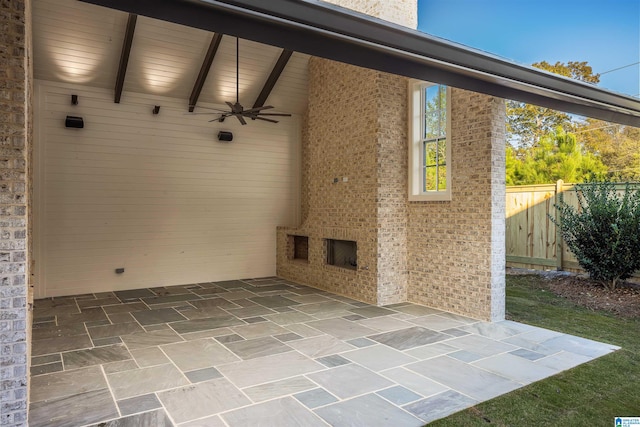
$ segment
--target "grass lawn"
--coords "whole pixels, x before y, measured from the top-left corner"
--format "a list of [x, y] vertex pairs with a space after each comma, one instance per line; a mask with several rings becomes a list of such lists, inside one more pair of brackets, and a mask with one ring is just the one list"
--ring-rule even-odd
[[562, 426], [614, 426], [614, 416], [640, 416], [640, 318], [626, 319], [601, 311], [593, 311], [577, 306], [565, 299], [554, 295], [546, 289], [544, 279], [534, 275], [521, 276], [507, 276], [506, 305], [508, 316], [512, 320], [620, 346], [621, 350], [479, 405], [428, 425], [431, 426]]

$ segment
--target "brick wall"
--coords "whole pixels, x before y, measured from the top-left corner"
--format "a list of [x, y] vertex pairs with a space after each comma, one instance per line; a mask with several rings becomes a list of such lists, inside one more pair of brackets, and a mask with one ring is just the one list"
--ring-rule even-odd
[[448, 202], [411, 202], [409, 208], [408, 242], [410, 283], [409, 290], [409, 300], [453, 312], [486, 320], [502, 320], [504, 316], [505, 218], [504, 214], [505, 198], [505, 106], [503, 100], [455, 88], [452, 92], [452, 161], [452, 200]]
[[[277, 271], [280, 276], [380, 305], [406, 301], [408, 282], [406, 240], [407, 210], [406, 179], [407, 151], [407, 82], [406, 78], [312, 57], [309, 63], [309, 105], [303, 132], [302, 157], [302, 226], [296, 229], [278, 229]], [[417, 5], [415, 0], [403, 0], [395, 2], [382, 2], [371, 0], [334, 0], [332, 3], [413, 28], [417, 25]], [[354, 271], [326, 265], [325, 239], [356, 240], [358, 247], [358, 270]], [[288, 234], [309, 235], [309, 261], [290, 260], [287, 254]]]
[[[408, 202], [407, 106], [408, 96], [407, 79], [312, 57], [309, 72], [309, 108], [303, 134], [302, 161], [302, 203], [303, 223], [300, 228], [278, 229], [277, 274], [283, 277], [380, 305], [408, 300], [483, 320], [502, 320], [504, 316], [504, 211], [505, 173], [504, 168], [505, 106], [502, 100], [454, 88], [452, 103], [452, 202]], [[379, 2], [371, 0], [334, 0], [336, 4], [409, 26], [415, 21], [416, 2]], [[324, 242], [328, 238], [358, 241], [358, 270], [354, 271], [327, 266]], [[309, 262], [293, 260], [287, 255], [288, 234], [309, 235]]]
[[417, 0], [396, 0], [392, 1], [368, 0], [328, 0], [328, 2], [359, 12], [378, 18], [414, 29], [417, 28]]
[[[278, 275], [330, 291], [351, 296], [364, 301], [377, 302], [376, 273], [377, 243], [376, 190], [377, 104], [377, 72], [318, 58], [311, 58], [309, 64], [309, 104], [303, 140], [302, 154], [303, 158], [303, 224], [297, 229], [278, 229]], [[326, 251], [323, 238], [357, 241], [359, 270], [355, 271], [325, 265]], [[288, 232], [309, 236], [309, 263], [304, 263], [288, 259], [286, 248]]]
[[0, 331], [1, 338], [0, 355], [0, 425], [7, 426], [27, 425], [28, 382], [28, 332], [30, 328], [27, 275], [29, 255], [28, 202], [29, 192], [30, 128], [31, 80], [29, 52], [30, 34], [29, 1], [5, 0], [0, 3], [0, 172], [1, 179], [0, 192]]
[[406, 301], [408, 284], [407, 236], [408, 214], [407, 172], [408, 164], [407, 147], [408, 141], [408, 102], [407, 79], [399, 76], [379, 73], [378, 82], [380, 96], [378, 100], [378, 131], [376, 168], [377, 178], [376, 211], [378, 227], [377, 233], [378, 245], [377, 270], [378, 296], [377, 300], [379, 304], [391, 304]]
[[[279, 229], [278, 274], [284, 277], [381, 305], [407, 300], [479, 319], [496, 321], [504, 319], [504, 225], [505, 173], [504, 169], [505, 109], [504, 100], [458, 89], [452, 91], [452, 202], [407, 202], [407, 85], [403, 78], [314, 58], [311, 62], [309, 123], [303, 147], [303, 190], [307, 213], [303, 225], [297, 229]], [[325, 265], [324, 237], [359, 241], [359, 271], [342, 270]], [[308, 263], [287, 259], [287, 233], [309, 235], [310, 257]], [[360, 90], [359, 99], [367, 104], [354, 110], [369, 116], [375, 110], [375, 122], [358, 119], [353, 113], [331, 109], [330, 105], [344, 105], [345, 86]], [[340, 181], [343, 176], [348, 176], [348, 183]], [[384, 98], [376, 98], [375, 94], [384, 94]]]

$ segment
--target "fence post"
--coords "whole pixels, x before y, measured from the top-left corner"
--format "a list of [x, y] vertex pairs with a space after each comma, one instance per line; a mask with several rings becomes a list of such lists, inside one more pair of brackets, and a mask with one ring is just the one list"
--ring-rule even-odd
[[[558, 212], [558, 209], [554, 207], [554, 215], [556, 226], [556, 267], [557, 271], [563, 271], [563, 240], [561, 230], [561, 218]], [[561, 179], [556, 182], [555, 193], [555, 204], [557, 205], [563, 201], [563, 194], [562, 194], [564, 182]]]

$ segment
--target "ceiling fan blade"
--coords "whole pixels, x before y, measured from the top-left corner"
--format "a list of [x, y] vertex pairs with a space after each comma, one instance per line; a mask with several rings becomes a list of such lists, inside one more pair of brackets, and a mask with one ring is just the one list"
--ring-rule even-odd
[[261, 117], [259, 116], [253, 116], [252, 119], [265, 121], [273, 123], [278, 123], [278, 121]]
[[263, 116], [276, 116], [287, 117], [291, 117], [291, 114], [283, 113], [259, 113], [256, 115]]
[[230, 102], [225, 102], [233, 112], [234, 105]]
[[262, 107], [257, 107], [245, 110], [243, 111], [246, 113], [254, 113], [259, 112], [266, 109], [271, 109], [275, 107], [271, 106], [264, 106]]
[[242, 115], [237, 114], [239, 115], [235, 115], [238, 119], [242, 125], [246, 125], [247, 124], [243, 117], [242, 116]]
[[226, 110], [221, 110], [219, 111], [206, 112], [198, 113], [193, 112], [191, 113], [183, 113], [183, 115], [208, 115], [217, 114], [221, 114], [224, 112], [226, 112]]
[[[226, 113], [222, 113], [224, 114], [220, 114], [220, 116], [211, 120], [209, 120], [209, 122], [220, 121], [218, 122], [223, 122], [226, 117], [228, 117], [232, 114]], [[214, 114], [216, 113], [211, 113]]]
[[[226, 112], [226, 110], [222, 110], [217, 108], [206, 107], [200, 106], [193, 106], [194, 108], [201, 109], [216, 111], [222, 112]], [[196, 113], [191, 112], [186, 114], [205, 114], [203, 113]], [[190, 105], [189, 107], [191, 107]]]

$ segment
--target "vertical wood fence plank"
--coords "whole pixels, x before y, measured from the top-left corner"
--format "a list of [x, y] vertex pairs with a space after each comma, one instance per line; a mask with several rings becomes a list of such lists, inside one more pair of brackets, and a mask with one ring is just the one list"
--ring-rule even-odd
[[[555, 241], [555, 245], [556, 267], [557, 271], [563, 271], [563, 252], [564, 243], [562, 239], [561, 230], [561, 226], [556, 226]], [[554, 200], [555, 204], [560, 204], [563, 199], [563, 190], [564, 184], [563, 180], [558, 180], [556, 184], [555, 191]], [[559, 214], [558, 210], [554, 208], [554, 216], [556, 224], [560, 225], [561, 217]]]

